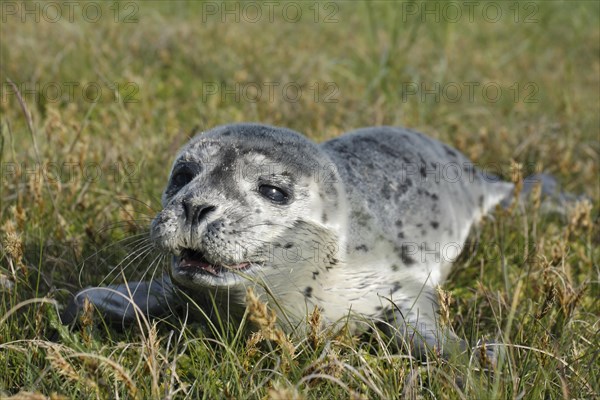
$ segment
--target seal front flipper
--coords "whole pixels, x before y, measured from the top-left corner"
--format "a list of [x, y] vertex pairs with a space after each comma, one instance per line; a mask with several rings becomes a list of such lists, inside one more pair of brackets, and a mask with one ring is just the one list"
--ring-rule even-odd
[[116, 325], [120, 324], [124, 327], [131, 323], [135, 323], [139, 317], [158, 318], [172, 313], [181, 306], [181, 301], [175, 290], [168, 274], [151, 281], [136, 281], [103, 287], [92, 287], [81, 290], [77, 293], [61, 315], [61, 319], [64, 324], [69, 324], [76, 320], [83, 310], [84, 302], [86, 297], [101, 314], [106, 321]]

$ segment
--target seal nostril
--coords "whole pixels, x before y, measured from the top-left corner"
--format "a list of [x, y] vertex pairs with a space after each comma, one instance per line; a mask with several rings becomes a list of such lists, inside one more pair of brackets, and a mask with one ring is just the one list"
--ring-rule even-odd
[[206, 216], [208, 214], [216, 209], [216, 207], [212, 206], [201, 205], [196, 208], [196, 210], [194, 220], [197, 223], [203, 220]]
[[215, 206], [204, 204], [195, 205], [192, 201], [186, 199], [182, 203], [183, 208], [187, 222], [193, 224], [201, 222], [212, 211], [216, 210]]
[[185, 214], [186, 219], [189, 220], [191, 215], [191, 211], [194, 207], [187, 202], [188, 201], [183, 201], [182, 204]]

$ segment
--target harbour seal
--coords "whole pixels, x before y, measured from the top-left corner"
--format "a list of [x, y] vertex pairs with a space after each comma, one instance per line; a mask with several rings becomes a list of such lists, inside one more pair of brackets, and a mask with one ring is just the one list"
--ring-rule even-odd
[[109, 319], [119, 322], [135, 320], [137, 310], [151, 316], [160, 316], [177, 310], [182, 303], [181, 292], [198, 304], [207, 315], [230, 319], [240, 319], [245, 309], [246, 288], [250, 286], [277, 311], [279, 324], [288, 332], [303, 332], [307, 317], [315, 307], [319, 309], [325, 324], [348, 323], [353, 332], [360, 333], [371, 322], [393, 338], [399, 347], [407, 346], [420, 358], [430, 349], [446, 355], [465, 348], [464, 342], [438, 324], [436, 286], [444, 282], [472, 227], [487, 213], [512, 194], [513, 185], [488, 176], [457, 150], [415, 131], [393, 127], [362, 128], [318, 145], [290, 129], [257, 124], [233, 124], [221, 126], [195, 136], [176, 156], [162, 200], [163, 207], [151, 224], [151, 237], [155, 246], [173, 258], [170, 272], [151, 282], [136, 282], [81, 290], [67, 309], [66, 319], [73, 319], [86, 297]]

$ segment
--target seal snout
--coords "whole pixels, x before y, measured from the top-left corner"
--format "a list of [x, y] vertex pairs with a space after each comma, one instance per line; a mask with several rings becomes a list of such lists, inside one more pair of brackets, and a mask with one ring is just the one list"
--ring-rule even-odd
[[185, 200], [182, 203], [185, 214], [186, 219], [188, 223], [193, 225], [201, 222], [206, 219], [207, 215], [216, 210], [215, 206], [207, 204], [193, 204], [191, 201]]

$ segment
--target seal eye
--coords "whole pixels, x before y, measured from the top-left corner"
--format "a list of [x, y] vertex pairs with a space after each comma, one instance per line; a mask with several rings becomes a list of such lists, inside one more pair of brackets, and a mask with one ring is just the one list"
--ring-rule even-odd
[[285, 204], [289, 199], [289, 195], [283, 190], [277, 187], [270, 185], [263, 184], [259, 186], [259, 193], [273, 202], [279, 204]]
[[181, 188], [186, 185], [192, 180], [193, 176], [192, 174], [186, 171], [181, 171], [174, 175], [172, 179], [172, 184], [177, 188]]
[[176, 167], [171, 178], [171, 191], [178, 191], [189, 183], [195, 176], [198, 172], [199, 168], [190, 164], [186, 163], [187, 164], [182, 164]]

